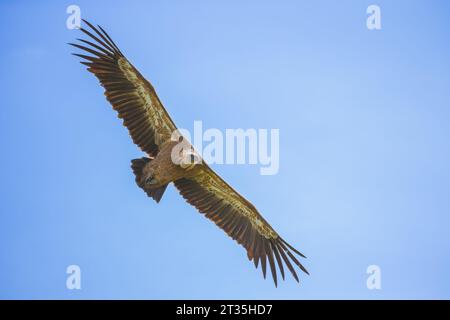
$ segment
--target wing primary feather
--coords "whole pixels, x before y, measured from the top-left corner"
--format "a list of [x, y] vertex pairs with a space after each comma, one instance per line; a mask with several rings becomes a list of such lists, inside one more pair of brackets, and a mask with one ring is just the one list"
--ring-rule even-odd
[[98, 26], [98, 27], [103, 33], [110, 41], [113, 46], [120, 54], [121, 55], [123, 56], [122, 52], [120, 50], [113, 40], [112, 39], [104, 29], [99, 25]]
[[271, 246], [278, 264], [283, 281], [285, 279], [284, 270], [283, 264], [279, 253], [277, 247], [273, 242], [273, 240], [271, 240], [270, 243]]
[[288, 246], [290, 249], [299, 255], [304, 258], [305, 258], [307, 257], [293, 247], [283, 239], [280, 236], [279, 240], [280, 238], [281, 242]]
[[308, 271], [303, 267], [303, 266], [289, 250], [281, 243], [280, 244], [282, 247], [286, 252], [294, 263], [304, 272], [309, 275]]
[[266, 239], [261, 236], [260, 237], [261, 237], [259, 250], [261, 258], [261, 265], [264, 278], [265, 280], [266, 276], [266, 255], [264, 243]]
[[295, 270], [290, 262], [288, 258], [284, 252], [284, 250], [282, 248], [278, 247], [280, 253], [286, 265], [297, 282], [299, 282], [299, 279], [295, 271]]
[[113, 52], [118, 54], [117, 50], [115, 50], [114, 45], [100, 32], [97, 28], [87, 21], [83, 19], [81, 20], [86, 23], [98, 36], [100, 36], [102, 40], [106, 43], [107, 43], [107, 47], [109, 47]]
[[[117, 70], [116, 66], [112, 63], [106, 60], [98, 60], [94, 62], [90, 65], [94, 68], [98, 68], [99, 67], [103, 68], [107, 68], [116, 72]], [[105, 94], [107, 94], [106, 92]]]
[[72, 55], [79, 57], [86, 60], [94, 62], [94, 63], [98, 61], [99, 59], [95, 57], [85, 55], [76, 53], [72, 53]]
[[274, 260], [273, 253], [270, 247], [270, 241], [266, 240], [265, 243], [265, 247], [269, 262], [273, 279], [276, 287], [277, 287], [277, 274], [275, 265]]
[[113, 61], [111, 57], [104, 54], [100, 52], [96, 51], [92, 49], [78, 44], [72, 43], [67, 43], [70, 45], [85, 51], [90, 53], [102, 59], [109, 60]]
[[110, 51], [111, 53], [115, 54], [115, 51], [109, 46], [100, 39], [87, 30], [83, 28], [80, 28], [80, 32], [81, 31], [100, 44], [106, 49]]
[[111, 57], [114, 57], [114, 55], [110, 52], [98, 45], [84, 39], [78, 38], [77, 39], [77, 40], [91, 46], [96, 49], [103, 52], [105, 54]]
[[256, 268], [258, 268], [260, 256], [259, 253], [260, 239], [259, 235], [255, 235], [255, 241], [254, 258], [254, 263]]

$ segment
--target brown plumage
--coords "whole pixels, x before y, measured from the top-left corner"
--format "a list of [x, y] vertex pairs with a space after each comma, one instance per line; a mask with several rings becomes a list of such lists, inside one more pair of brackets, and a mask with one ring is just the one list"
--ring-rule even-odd
[[[284, 264], [295, 279], [299, 280], [293, 264], [308, 273], [294, 255], [304, 256], [281, 238], [260, 214], [252, 204], [237, 192], [220, 177], [203, 161], [184, 166], [172, 161], [173, 150], [182, 140], [174, 140], [172, 135], [177, 129], [174, 123], [160, 101], [153, 87], [125, 57], [114, 42], [100, 26], [96, 27], [83, 20], [92, 30], [80, 29], [90, 40], [78, 39], [82, 44], [70, 44], [90, 54], [74, 54], [84, 59], [82, 63], [98, 78], [105, 91], [105, 96], [128, 129], [133, 142], [150, 157], [132, 160], [132, 169], [136, 177], [136, 184], [145, 191], [148, 196], [159, 202], [168, 184], [173, 182], [183, 198], [245, 248], [249, 259], [254, 261], [256, 269], [260, 263], [265, 278], [268, 264], [276, 286], [277, 284], [277, 265], [283, 280], [285, 276]], [[183, 153], [179, 157], [186, 157]]]

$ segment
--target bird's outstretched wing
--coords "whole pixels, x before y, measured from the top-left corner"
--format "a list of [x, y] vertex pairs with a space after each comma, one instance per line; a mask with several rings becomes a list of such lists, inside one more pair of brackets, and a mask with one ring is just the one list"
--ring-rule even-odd
[[91, 55], [73, 54], [84, 59], [81, 63], [87, 66], [89, 71], [95, 75], [105, 89], [105, 95], [107, 99], [118, 113], [118, 117], [123, 119], [123, 123], [128, 129], [134, 143], [138, 145], [142, 150], [153, 157], [158, 153], [159, 146], [169, 139], [176, 128], [174, 123], [160, 101], [153, 87], [125, 57], [107, 33], [99, 26], [95, 27], [87, 21], [83, 20], [92, 30], [79, 29], [91, 39], [77, 39], [83, 44], [69, 44], [82, 50]]
[[238, 193], [210, 168], [206, 163], [202, 163], [198, 174], [191, 178], [182, 178], [174, 182], [180, 193], [185, 199], [230, 236], [246, 249], [249, 260], [253, 260], [256, 268], [261, 264], [263, 275], [266, 276], [266, 267], [268, 261], [275, 284], [277, 286], [277, 264], [283, 280], [285, 264], [295, 279], [299, 281], [297, 274], [291, 262], [298, 266], [303, 272], [308, 273], [294, 255], [305, 256], [295, 249], [279, 236], [262, 216], [258, 212], [252, 204]]

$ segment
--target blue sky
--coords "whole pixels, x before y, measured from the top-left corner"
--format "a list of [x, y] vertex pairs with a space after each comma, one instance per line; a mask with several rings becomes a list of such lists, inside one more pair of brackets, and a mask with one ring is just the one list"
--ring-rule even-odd
[[[48, 298], [69, 299], [92, 298], [183, 299], [248, 298], [277, 299], [346, 298], [367, 299], [450, 298], [450, 236], [447, 230], [450, 222], [450, 150], [449, 146], [450, 88], [450, 11], [447, 1], [330, 1], [221, 1], [125, 1], [112, 3], [107, 1], [1, 1], [0, 6], [0, 85], [2, 89], [0, 139], [2, 151], [0, 195], [0, 298]], [[213, 168], [254, 204], [268, 221], [289, 242], [306, 254], [305, 265], [312, 275], [301, 275], [300, 286], [290, 277], [276, 288], [248, 261], [244, 250], [186, 203], [171, 186], [158, 206], [136, 187], [129, 160], [142, 156], [104, 97], [96, 79], [77, 62], [66, 43], [80, 36], [80, 32], [65, 28], [67, 5], [79, 4], [84, 19], [103, 25], [132, 63], [152, 82], [166, 107], [179, 127], [191, 129], [195, 120], [202, 120], [205, 128], [280, 128], [280, 172], [273, 176], [261, 176], [257, 165], [218, 165]], [[382, 30], [370, 31], [366, 28], [366, 8], [373, 3], [381, 6]], [[66, 267], [73, 264], [81, 266], [82, 290], [66, 289]], [[381, 267], [382, 290], [366, 289], [366, 267], [375, 264]]]

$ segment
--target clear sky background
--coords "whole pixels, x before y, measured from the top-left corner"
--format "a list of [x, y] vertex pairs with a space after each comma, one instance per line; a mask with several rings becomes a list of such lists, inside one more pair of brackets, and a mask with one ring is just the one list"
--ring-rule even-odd
[[[450, 128], [450, 6], [448, 1], [327, 1], [120, 1], [0, 1], [0, 115], [1, 175], [0, 192], [0, 298], [158, 298], [252, 298], [273, 299], [348, 298], [450, 298], [450, 150], [449, 146]], [[70, 54], [74, 50], [65, 44], [80, 36], [82, 32], [66, 29], [66, 7], [71, 4], [80, 5], [83, 18], [104, 26], [132, 63], [152, 82], [177, 126], [192, 129], [194, 120], [202, 120], [205, 128], [280, 128], [280, 174], [262, 177], [256, 165], [217, 165], [213, 168], [253, 203], [287, 241], [309, 256], [304, 262], [311, 275], [302, 274], [300, 286], [290, 276], [276, 288], [247, 260], [245, 251], [183, 200], [173, 187], [168, 188], [160, 204], [153, 203], [135, 184], [129, 161], [142, 155], [104, 97], [96, 79]], [[370, 32], [366, 27], [366, 9], [371, 3], [381, 6], [382, 30]], [[66, 266], [74, 264], [81, 266], [82, 290], [66, 290]], [[366, 267], [376, 263], [382, 271], [382, 290], [366, 289]]]

